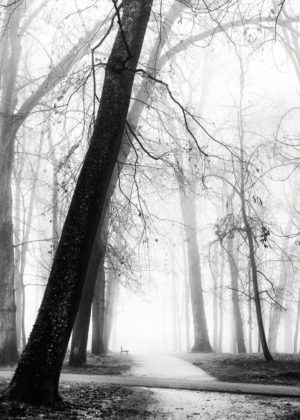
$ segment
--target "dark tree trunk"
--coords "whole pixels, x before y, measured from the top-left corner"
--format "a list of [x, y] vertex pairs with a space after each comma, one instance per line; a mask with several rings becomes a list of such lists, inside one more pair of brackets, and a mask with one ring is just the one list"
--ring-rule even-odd
[[[164, 45], [167, 40], [172, 26], [183, 9], [184, 6], [173, 4], [162, 24], [163, 29], [162, 33], [158, 36], [154, 46], [151, 52], [147, 67], [154, 77], [164, 63], [163, 61], [160, 66], [157, 62], [158, 55], [160, 54]], [[136, 99], [131, 108], [127, 118], [133, 132], [135, 131], [140, 117], [153, 89], [153, 83], [148, 81], [146, 77], [142, 83], [137, 95]], [[120, 172], [125, 164], [131, 149], [131, 144], [128, 140], [127, 136], [123, 136], [122, 143], [117, 165], [115, 166], [113, 174], [111, 178], [105, 202], [105, 209], [103, 213], [106, 213], [109, 206], [109, 203], [118, 182]], [[71, 351], [69, 365], [78, 366], [86, 362], [86, 349], [84, 352], [84, 346], [86, 347], [87, 343], [88, 333], [78, 332], [74, 330], [73, 334]], [[92, 296], [88, 296], [79, 304], [86, 306], [82, 311], [80, 308], [74, 328], [75, 330], [77, 324], [88, 328], [89, 322], [87, 319], [88, 313], [91, 313]], [[94, 279], [90, 274], [86, 280], [88, 283], [86, 287], [88, 291], [86, 295], [94, 292], [96, 276], [99, 267], [96, 268]], [[100, 221], [97, 237], [101, 236], [103, 241], [106, 236], [106, 222]], [[78, 358], [73, 355], [76, 348], [82, 354]], [[98, 321], [93, 316], [93, 324]], [[103, 352], [107, 351], [105, 342]], [[82, 315], [86, 320], [80, 320]], [[100, 346], [95, 344], [95, 349]], [[98, 251], [93, 250], [92, 254]], [[82, 338], [85, 341], [80, 342]]]
[[99, 264], [100, 259], [100, 265], [103, 264], [105, 250], [103, 245], [96, 241], [95, 242], [92, 255], [90, 261], [87, 276], [84, 285], [81, 299], [73, 330], [69, 363], [70, 366], [81, 366], [86, 363], [86, 357], [87, 345], [91, 313], [91, 307], [92, 305]]
[[105, 352], [104, 339], [104, 322], [105, 300], [105, 272], [103, 262], [99, 267], [96, 280], [95, 290], [93, 302], [92, 323], [93, 326], [92, 331], [92, 354], [97, 355], [103, 354]]
[[85, 280], [81, 299], [73, 330], [69, 363], [70, 366], [81, 366], [86, 363], [86, 357], [88, 337], [93, 299], [95, 292], [95, 287], [97, 280], [97, 274], [103, 265], [106, 247], [107, 231], [108, 226], [107, 219], [107, 209], [108, 201], [106, 196], [103, 212], [104, 213], [106, 221], [99, 224], [96, 239], [94, 243], [92, 253], [89, 263], [87, 275]]
[[105, 77], [99, 109], [93, 135], [80, 173], [55, 257], [42, 304], [35, 324], [14, 376], [8, 388], [2, 397], [32, 403], [48, 403], [59, 399], [58, 388], [59, 378], [62, 365], [78, 307], [98, 226], [102, 215], [107, 189], [119, 152], [125, 125], [134, 77], [134, 73], [140, 53], [151, 10], [152, 1], [124, 0], [122, 22], [106, 66]]

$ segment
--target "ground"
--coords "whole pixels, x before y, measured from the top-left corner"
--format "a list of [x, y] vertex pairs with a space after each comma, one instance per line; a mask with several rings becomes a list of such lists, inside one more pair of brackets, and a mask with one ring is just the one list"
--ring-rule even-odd
[[[286, 419], [295, 420], [300, 418], [300, 399], [267, 397], [246, 395], [153, 388], [152, 389], [114, 385], [62, 382], [59, 389], [65, 403], [49, 407], [34, 407], [29, 405], [16, 403], [1, 403], [0, 408], [0, 418], [4, 420], [13, 419], [56, 419], [60, 420], [91, 419], [196, 419], [212, 420], [257, 419], [265, 420], [272, 419]], [[192, 365], [199, 366], [209, 374], [214, 376], [220, 381], [296, 385], [300, 385], [300, 356], [276, 355], [276, 361], [269, 365], [263, 361], [262, 357], [255, 355], [234, 356], [229, 354], [223, 355], [184, 354], [179, 356], [188, 362], [191, 369], [181, 373], [182, 378], [186, 373], [189, 377], [199, 370]], [[116, 375], [129, 376], [140, 375], [146, 377], [157, 374], [158, 365], [154, 363], [153, 373], [151, 370], [151, 357], [146, 358], [143, 366], [143, 357], [137, 358], [125, 355], [111, 354], [107, 356], [89, 358], [86, 367], [78, 369], [70, 368], [65, 364], [64, 372], [89, 375]], [[169, 376], [173, 368], [174, 360], [170, 360], [167, 367], [167, 357], [164, 361], [165, 374]], [[2, 379], [0, 383], [0, 390], [4, 390], [8, 383], [7, 379]], [[205, 379], [205, 374], [199, 369], [200, 375]], [[174, 378], [178, 377], [179, 373], [175, 371]]]

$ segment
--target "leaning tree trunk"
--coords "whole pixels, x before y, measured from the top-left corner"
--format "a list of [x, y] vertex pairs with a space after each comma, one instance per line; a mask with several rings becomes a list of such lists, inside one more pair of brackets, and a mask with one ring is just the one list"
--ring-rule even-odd
[[[162, 23], [162, 29], [154, 44], [147, 64], [147, 68], [150, 74], [155, 77], [165, 63], [165, 60], [157, 60], [161, 53], [171, 31], [172, 26], [182, 11], [187, 6], [174, 2]], [[148, 80], [148, 78], [144, 78], [137, 94], [136, 99], [131, 108], [127, 118], [133, 133], [135, 132], [142, 112], [151, 95], [154, 86], [153, 82]], [[118, 162], [114, 169], [106, 196], [104, 213], [106, 213], [109, 206], [110, 200], [118, 183], [120, 172], [125, 165], [131, 149], [131, 143], [126, 135], [124, 135], [119, 155]], [[78, 325], [85, 326], [84, 328], [88, 328], [89, 322], [86, 315], [91, 312], [92, 296], [89, 296], [94, 293], [96, 274], [102, 263], [100, 263], [99, 267], [95, 267], [95, 274], [94, 279], [90, 274], [86, 280], [88, 284], [84, 286], [86, 289], [85, 298], [80, 305], [86, 306], [82, 311], [80, 308], [74, 328]], [[84, 352], [84, 345], [87, 346], [87, 334], [79, 333], [74, 331], [73, 335], [70, 359], [70, 364], [78, 366], [86, 360], [86, 348]], [[102, 220], [99, 225], [97, 237], [105, 237], [106, 222]], [[80, 349], [81, 356], [78, 358], [73, 356], [72, 348]], [[98, 338], [103, 335], [98, 332], [97, 336]], [[97, 251], [92, 250], [92, 256]], [[104, 342], [104, 353], [106, 346]], [[80, 319], [82, 315], [85, 319]], [[85, 340], [79, 343], [81, 339]], [[95, 350], [98, 345], [95, 344]]]
[[123, 14], [120, 27], [108, 61], [106, 65], [105, 76], [99, 109], [94, 130], [78, 180], [56, 253], [42, 304], [35, 324], [14, 376], [8, 388], [2, 397], [32, 403], [48, 403], [59, 399], [58, 388], [60, 372], [80, 300], [89, 260], [104, 205], [106, 193], [113, 170], [116, 163], [124, 131], [135, 71], [140, 53], [151, 10], [152, 1], [123, 0]]
[[235, 328], [235, 332], [236, 344], [238, 353], [246, 353], [246, 348], [244, 339], [244, 335], [242, 318], [240, 306], [239, 302], [238, 285], [238, 271], [236, 263], [236, 259], [234, 258], [233, 239], [233, 233], [231, 233], [228, 238], [228, 260], [230, 269], [231, 279], [231, 288], [233, 309], [233, 313]]

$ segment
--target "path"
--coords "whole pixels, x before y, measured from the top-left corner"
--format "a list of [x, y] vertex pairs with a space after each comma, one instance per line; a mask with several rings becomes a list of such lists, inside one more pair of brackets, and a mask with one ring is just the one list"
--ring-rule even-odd
[[[300, 398], [300, 387], [292, 386], [266, 385], [240, 383], [218, 382], [202, 370], [181, 359], [170, 356], [142, 355], [144, 356], [134, 356], [135, 366], [127, 373], [121, 376], [113, 375], [96, 375], [76, 374], [62, 373], [60, 380], [63, 383], [70, 383], [75, 382], [86, 383], [109, 384], [155, 388], [201, 391], [241, 394], [263, 395], [270, 396]], [[13, 372], [9, 371], [0, 371], [0, 378], [4, 378], [11, 379]]]
[[[300, 387], [278, 386], [218, 382], [198, 368], [181, 359], [168, 356], [135, 356], [135, 366], [131, 371], [123, 375], [119, 376], [76, 374], [62, 373], [61, 378], [61, 387], [70, 387], [72, 383], [93, 383], [101, 385], [119, 385], [151, 388], [147, 410], [151, 418], [167, 420], [184, 420], [188, 419], [199, 420], [253, 420], [300, 419]], [[0, 378], [10, 379], [14, 372], [8, 371], [0, 371]]]
[[129, 375], [137, 377], [158, 378], [168, 378], [184, 380], [185, 379], [189, 380], [212, 381], [216, 378], [212, 377], [203, 370], [182, 359], [175, 356], [155, 354], [145, 354], [141, 355], [132, 355], [135, 364], [125, 376]]

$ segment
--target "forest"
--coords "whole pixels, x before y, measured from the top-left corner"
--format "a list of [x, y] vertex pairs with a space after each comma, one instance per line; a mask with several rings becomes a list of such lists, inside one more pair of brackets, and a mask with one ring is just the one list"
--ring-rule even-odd
[[283, 357], [282, 362], [293, 360], [300, 369], [300, 193], [299, 189], [300, 127], [299, 123], [300, 55], [300, 4], [295, 0], [101, 0], [71, 0], [65, 3], [54, 0], [2, 0], [0, 7], [0, 370], [10, 366], [14, 373], [1, 389], [0, 402], [15, 401], [38, 405], [57, 403], [60, 399], [59, 382], [62, 368], [81, 369], [89, 365], [91, 356], [106, 361], [111, 357], [130, 363], [131, 353], [180, 354], [195, 365], [201, 365], [201, 357], [257, 358], [268, 366]]

